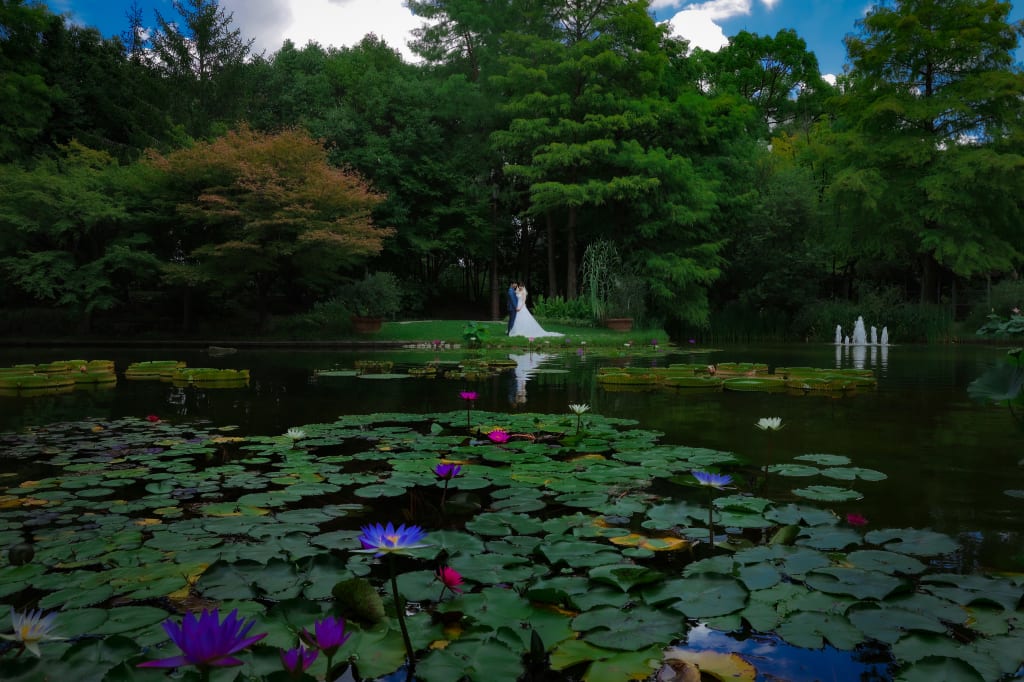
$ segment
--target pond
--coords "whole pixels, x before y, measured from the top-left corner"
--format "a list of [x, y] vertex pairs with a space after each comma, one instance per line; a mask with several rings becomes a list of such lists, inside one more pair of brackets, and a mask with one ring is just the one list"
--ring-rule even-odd
[[[577, 348], [538, 347], [536, 352], [505, 355], [516, 363], [506, 372], [475, 381], [419, 378], [384, 379], [324, 374], [324, 370], [347, 369], [366, 359], [394, 362], [396, 373], [432, 362], [455, 363], [466, 355], [460, 350], [378, 351], [244, 350], [216, 358], [198, 350], [66, 348], [3, 349], [0, 353], [0, 366], [76, 358], [115, 360], [119, 372], [131, 361], [173, 359], [186, 361], [190, 367], [248, 368], [252, 374], [248, 387], [224, 389], [178, 388], [162, 382], [118, 380], [116, 387], [31, 397], [0, 396], [0, 432], [16, 432], [61, 422], [97, 422], [157, 415], [163, 424], [208, 431], [231, 426], [230, 437], [279, 437], [290, 428], [334, 423], [340, 416], [382, 413], [438, 414], [467, 408], [458, 393], [466, 389], [479, 393], [471, 408], [496, 424], [504, 413], [511, 424], [524, 424], [531, 414], [567, 415], [570, 402], [591, 406], [584, 420], [599, 426], [599, 417], [635, 420], [638, 428], [659, 432], [658, 443], [732, 453], [753, 474], [767, 466], [830, 461], [827, 455], [850, 459], [850, 467], [885, 474], [884, 480], [814, 480], [861, 493], [858, 499], [817, 503], [794, 492], [809, 483], [798, 476], [772, 475], [759, 492], [778, 506], [810, 505], [867, 518], [871, 528], [931, 529], [956, 539], [957, 551], [943, 553], [944, 569], [953, 573], [1019, 572], [1024, 564], [1024, 502], [1006, 492], [1024, 490], [1020, 426], [1006, 410], [972, 404], [965, 387], [998, 359], [1004, 350], [981, 347], [847, 347], [807, 346], [733, 346], [714, 350], [632, 349], [598, 352]], [[865, 367], [874, 370], [878, 387], [837, 394], [740, 392], [693, 389], [612, 389], [596, 380], [602, 367], [660, 367], [681, 363], [763, 362], [770, 366]], [[16, 481], [47, 475], [46, 468], [3, 458], [0, 473], [13, 474]], [[784, 429], [765, 433], [754, 426], [763, 417], [781, 417]], [[792, 653], [782, 658], [799, 662], [800, 655]]]
[[[842, 347], [816, 345], [734, 346], [699, 354], [559, 351], [511, 354], [519, 360], [518, 379], [514, 371], [473, 383], [423, 379], [368, 381], [352, 377], [317, 377], [316, 370], [352, 367], [357, 359], [394, 360], [398, 371], [435, 360], [458, 361], [464, 351], [381, 351], [241, 350], [227, 357], [211, 357], [203, 351], [175, 349], [0, 349], [0, 367], [82, 357], [86, 359], [115, 359], [119, 372], [134, 360], [179, 359], [194, 367], [250, 368], [250, 386], [238, 389], [175, 388], [158, 382], [120, 380], [115, 388], [27, 398], [0, 397], [0, 432], [59, 421], [155, 414], [172, 421], [208, 420], [217, 425], [237, 425], [241, 434], [273, 435], [303, 424], [330, 421], [339, 415], [381, 412], [434, 412], [459, 408], [458, 390], [469, 388], [480, 393], [476, 408], [489, 411], [561, 413], [569, 403], [587, 403], [596, 414], [637, 420], [642, 427], [664, 432], [664, 441], [733, 452], [758, 465], [787, 461], [800, 454], [825, 453], [849, 456], [858, 466], [882, 470], [889, 478], [871, 485], [871, 493], [856, 505], [863, 514], [892, 526], [927, 527], [959, 537], [976, 568], [1018, 569], [1024, 559], [1024, 504], [1003, 491], [1024, 489], [1020, 427], [1006, 410], [971, 403], [965, 388], [1005, 353], [1005, 349], [971, 346]], [[601, 366], [651, 366], [703, 362], [764, 362], [770, 366], [867, 367], [878, 376], [878, 387], [843, 396], [685, 390], [605, 390], [595, 379]], [[764, 433], [753, 426], [760, 417], [781, 417], [785, 426], [780, 432]]]

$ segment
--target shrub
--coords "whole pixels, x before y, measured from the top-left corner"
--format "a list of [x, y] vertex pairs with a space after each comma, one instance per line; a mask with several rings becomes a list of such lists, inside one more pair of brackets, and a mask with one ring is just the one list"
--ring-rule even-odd
[[584, 326], [592, 325], [594, 317], [588, 298], [581, 297], [571, 300], [566, 300], [560, 296], [547, 298], [542, 295], [538, 295], [535, 300], [532, 311], [536, 318], [552, 322]]
[[348, 289], [343, 292], [342, 298], [355, 314], [362, 317], [389, 317], [394, 315], [402, 309], [402, 288], [396, 276], [389, 272], [378, 272], [369, 275], [351, 285]]

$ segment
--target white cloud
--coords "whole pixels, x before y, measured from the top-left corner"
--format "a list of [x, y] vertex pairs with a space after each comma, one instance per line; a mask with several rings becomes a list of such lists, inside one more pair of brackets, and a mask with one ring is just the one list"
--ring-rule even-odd
[[[698, 47], [711, 51], [717, 51], [729, 43], [720, 22], [737, 16], [750, 15], [752, 6], [752, 0], [706, 0], [705, 2], [691, 3], [668, 20], [672, 24], [673, 34], [687, 39], [692, 47]], [[677, 7], [684, 3], [679, 0], [654, 0], [651, 7]], [[779, 0], [761, 0], [770, 8]]]
[[301, 48], [312, 40], [325, 47], [351, 46], [359, 42], [367, 33], [373, 33], [409, 60], [415, 58], [406, 43], [410, 39], [412, 29], [419, 26], [422, 20], [414, 16], [401, 0], [264, 0], [258, 3], [247, 0], [222, 0], [220, 4], [227, 11], [233, 13], [235, 23], [245, 36], [256, 37], [256, 51], [266, 50], [268, 56], [280, 48], [286, 38]]

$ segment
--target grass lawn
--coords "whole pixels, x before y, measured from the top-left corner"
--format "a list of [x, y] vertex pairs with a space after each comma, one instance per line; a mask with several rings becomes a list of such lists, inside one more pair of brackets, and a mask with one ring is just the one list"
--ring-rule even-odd
[[[534, 339], [532, 344], [534, 348], [548, 344], [552, 346], [577, 346], [584, 342], [589, 346], [619, 346], [628, 342], [644, 345], [656, 338], [659, 345], [668, 344], [668, 335], [661, 329], [634, 329], [629, 332], [615, 332], [605, 328], [572, 326], [544, 322], [543, 327], [548, 330], [562, 333], [566, 337], [546, 337]], [[400, 341], [432, 343], [435, 339], [450, 344], [465, 344], [463, 332], [471, 322], [464, 320], [426, 320], [422, 321], [407, 321], [385, 322], [379, 333], [358, 337], [363, 340]], [[506, 335], [507, 321], [475, 321], [477, 328], [483, 330], [486, 335], [483, 346], [491, 348], [527, 349], [532, 343], [526, 337], [510, 337]]]

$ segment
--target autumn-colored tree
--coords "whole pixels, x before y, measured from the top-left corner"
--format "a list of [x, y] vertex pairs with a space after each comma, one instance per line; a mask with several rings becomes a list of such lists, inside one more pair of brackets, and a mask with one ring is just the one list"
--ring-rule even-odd
[[[380, 252], [393, 229], [375, 226], [370, 211], [385, 198], [372, 190], [358, 174], [329, 165], [323, 146], [303, 132], [291, 129], [275, 134], [263, 134], [244, 127], [210, 142], [164, 156], [153, 155], [149, 162], [165, 173], [171, 192], [178, 194], [177, 213], [184, 221], [174, 236], [180, 258], [172, 265], [178, 282], [206, 282], [241, 302], [254, 293], [261, 329], [268, 314], [268, 299], [277, 288], [327, 293], [355, 265]], [[196, 272], [200, 277], [182, 277], [182, 268]]]

